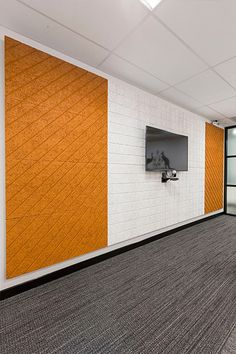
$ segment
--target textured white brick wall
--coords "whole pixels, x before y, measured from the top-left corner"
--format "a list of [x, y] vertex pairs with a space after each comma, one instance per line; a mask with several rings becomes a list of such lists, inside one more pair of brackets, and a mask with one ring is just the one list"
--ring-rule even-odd
[[[109, 245], [164, 228], [204, 214], [204, 185], [205, 163], [205, 120], [194, 114], [116, 79], [109, 79], [109, 86], [109, 209]], [[161, 173], [151, 172], [145, 172], [145, 128], [148, 125], [189, 136], [189, 171], [178, 173], [179, 181], [175, 182], [161, 183]]]

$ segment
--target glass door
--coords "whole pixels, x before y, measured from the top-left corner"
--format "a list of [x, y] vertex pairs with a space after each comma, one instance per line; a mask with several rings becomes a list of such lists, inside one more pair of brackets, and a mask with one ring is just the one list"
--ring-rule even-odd
[[225, 210], [227, 214], [236, 215], [236, 126], [232, 127], [226, 128], [226, 183], [225, 204]]

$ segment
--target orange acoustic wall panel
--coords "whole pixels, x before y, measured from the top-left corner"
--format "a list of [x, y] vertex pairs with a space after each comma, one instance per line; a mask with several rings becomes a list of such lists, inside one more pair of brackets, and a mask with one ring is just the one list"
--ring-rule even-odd
[[7, 277], [10, 278], [78, 256], [107, 246], [107, 103], [108, 89], [107, 80], [12, 39], [5, 37], [5, 78], [6, 156], [6, 213], [7, 243]]
[[223, 202], [224, 170], [224, 130], [215, 126], [211, 124], [206, 123], [205, 146], [205, 213], [209, 213], [223, 208]]

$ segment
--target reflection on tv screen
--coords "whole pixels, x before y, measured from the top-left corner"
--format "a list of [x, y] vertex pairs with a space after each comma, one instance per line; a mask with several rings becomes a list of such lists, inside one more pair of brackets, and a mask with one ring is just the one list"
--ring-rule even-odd
[[146, 126], [146, 170], [148, 171], [169, 170], [173, 169], [179, 171], [188, 171], [188, 137], [186, 136], [176, 134], [162, 130]]

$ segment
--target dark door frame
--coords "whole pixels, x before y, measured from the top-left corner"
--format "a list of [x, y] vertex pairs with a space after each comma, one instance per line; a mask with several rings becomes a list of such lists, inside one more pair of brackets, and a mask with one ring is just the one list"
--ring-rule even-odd
[[232, 187], [236, 188], [236, 185], [231, 185], [227, 184], [227, 164], [228, 158], [236, 158], [236, 155], [233, 155], [228, 157], [227, 154], [227, 149], [228, 133], [229, 129], [236, 128], [236, 125], [234, 125], [225, 128], [225, 146], [224, 157], [225, 155], [224, 162], [224, 213], [228, 215], [235, 216], [236, 216], [235, 214], [233, 214], [227, 213], [227, 187]]

